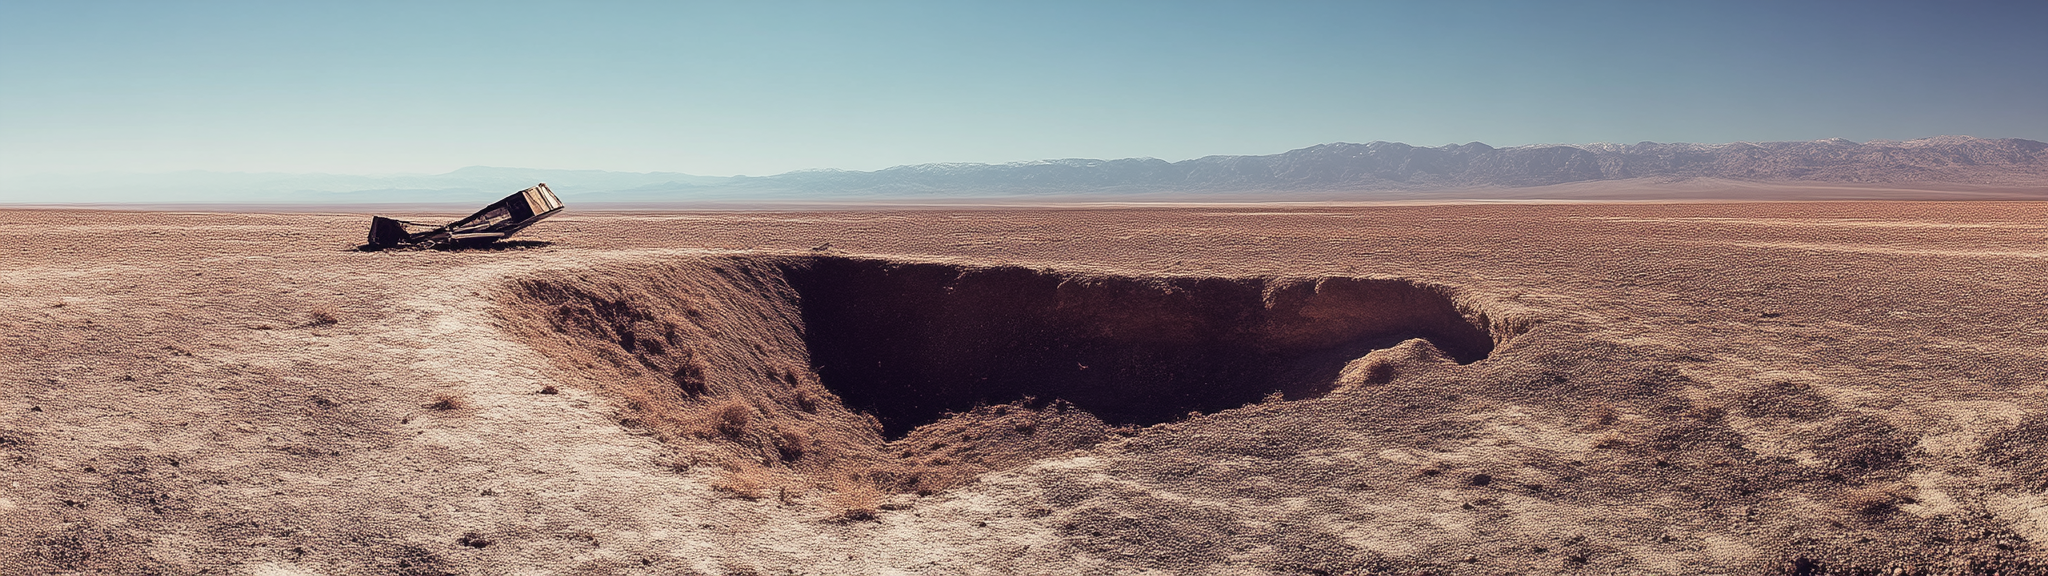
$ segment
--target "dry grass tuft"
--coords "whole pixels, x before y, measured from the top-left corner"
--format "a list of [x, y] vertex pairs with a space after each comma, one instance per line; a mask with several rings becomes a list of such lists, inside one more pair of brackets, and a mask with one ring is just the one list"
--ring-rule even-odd
[[327, 326], [339, 323], [340, 317], [338, 309], [330, 305], [323, 305], [315, 308], [308, 313], [308, 320], [305, 326]]
[[707, 367], [701, 360], [692, 357], [688, 358], [670, 374], [670, 378], [681, 392], [690, 396], [697, 396], [705, 394], [708, 390], [708, 384], [705, 374]]
[[875, 519], [883, 499], [883, 491], [871, 480], [863, 478], [856, 474], [841, 475], [833, 482], [831, 494], [827, 498], [827, 504], [834, 513], [834, 518], [846, 521], [863, 521]]
[[809, 435], [799, 430], [782, 430], [774, 434], [773, 441], [774, 448], [783, 461], [793, 461], [801, 458], [809, 451], [813, 441]]
[[468, 402], [460, 396], [452, 393], [436, 393], [425, 406], [426, 408], [438, 411], [451, 411], [460, 409], [468, 406]]
[[775, 483], [775, 477], [772, 472], [756, 464], [742, 462], [725, 464], [725, 472], [711, 484], [714, 490], [749, 500], [758, 500], [764, 497]]
[[732, 439], [738, 439], [745, 436], [754, 415], [754, 409], [739, 399], [731, 399], [713, 408], [713, 426], [720, 434]]
[[671, 457], [661, 462], [662, 466], [676, 473], [686, 473], [703, 463], [703, 459], [700, 455], [690, 454], [680, 454]]

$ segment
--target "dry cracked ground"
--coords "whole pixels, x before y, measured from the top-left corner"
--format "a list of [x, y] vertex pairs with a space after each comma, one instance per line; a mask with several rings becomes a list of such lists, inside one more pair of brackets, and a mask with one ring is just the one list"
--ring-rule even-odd
[[2048, 574], [2048, 204], [2016, 202], [1827, 202], [1823, 203], [1571, 204], [662, 212], [566, 212], [502, 250], [353, 252], [367, 215], [14, 210], [0, 231], [0, 574]]

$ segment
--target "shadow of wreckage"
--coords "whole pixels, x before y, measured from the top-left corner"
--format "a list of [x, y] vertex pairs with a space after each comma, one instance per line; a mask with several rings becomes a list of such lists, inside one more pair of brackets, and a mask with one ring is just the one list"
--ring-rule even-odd
[[563, 204], [544, 182], [500, 200], [461, 220], [438, 226], [373, 215], [367, 241], [359, 250], [373, 251], [397, 248], [471, 248], [485, 246], [504, 239], [562, 210]]

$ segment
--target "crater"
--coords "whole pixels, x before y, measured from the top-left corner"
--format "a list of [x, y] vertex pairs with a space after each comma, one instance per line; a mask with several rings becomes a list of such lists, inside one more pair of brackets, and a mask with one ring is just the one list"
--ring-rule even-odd
[[1485, 304], [1452, 287], [1398, 278], [1133, 276], [1016, 267], [828, 256], [707, 258], [544, 272], [517, 280], [500, 298], [505, 327], [551, 359], [558, 379], [593, 388], [618, 403], [622, 422], [682, 445], [713, 448], [729, 456], [828, 483], [857, 475], [898, 490], [940, 490], [980, 474], [1097, 443], [1117, 433], [1270, 400], [1315, 398], [1346, 384], [1383, 382], [1400, 375], [1379, 361], [1424, 357], [1466, 363], [1482, 360], [1519, 329], [1490, 315]]
[[892, 439], [951, 413], [1028, 398], [1063, 400], [1113, 425], [1150, 425], [1242, 406], [1278, 393], [1291, 400], [1328, 393], [1345, 363], [1410, 338], [1424, 338], [1461, 364], [1486, 358], [1494, 344], [1483, 324], [1465, 315], [1443, 288], [1399, 279], [1333, 278], [1304, 279], [1100, 276], [1010, 267], [988, 268], [851, 259], [816, 259], [788, 268], [790, 284], [798, 294], [808, 355], [820, 381], [854, 409], [876, 416]]

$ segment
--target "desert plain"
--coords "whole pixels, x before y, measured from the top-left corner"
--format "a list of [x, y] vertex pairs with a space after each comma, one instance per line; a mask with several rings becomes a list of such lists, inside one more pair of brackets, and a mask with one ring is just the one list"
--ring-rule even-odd
[[498, 249], [359, 252], [368, 213], [20, 209], [0, 215], [0, 574], [2048, 574], [2048, 203], [1985, 201], [1701, 202], [1695, 203], [1278, 204], [778, 210], [568, 210]]

